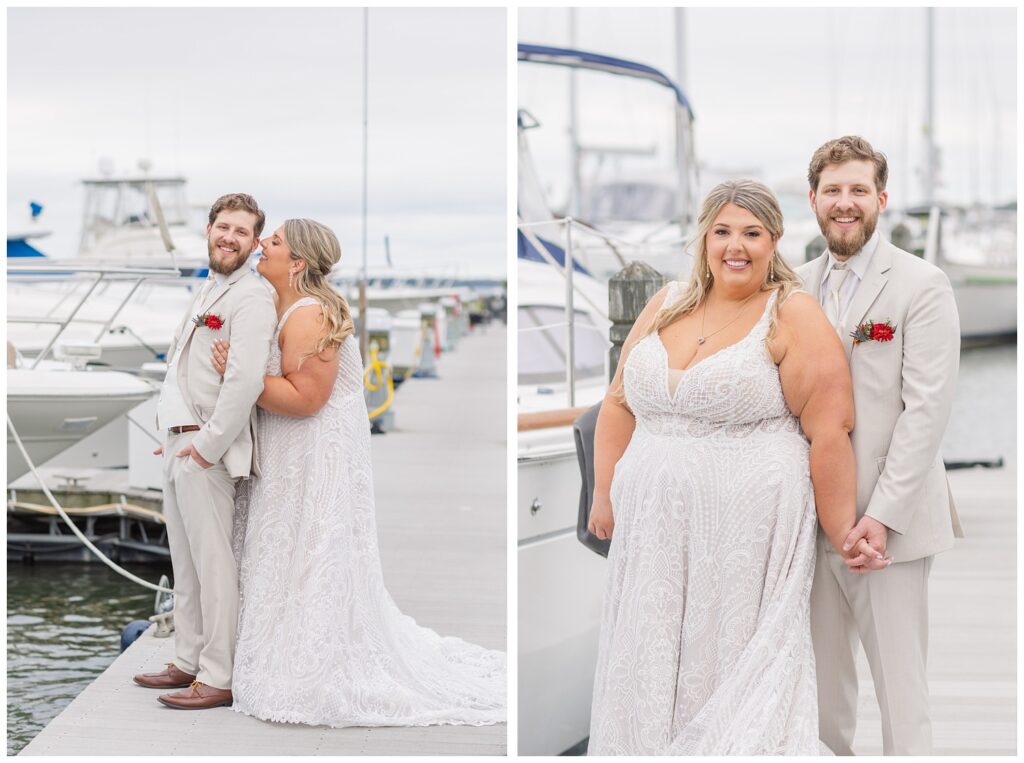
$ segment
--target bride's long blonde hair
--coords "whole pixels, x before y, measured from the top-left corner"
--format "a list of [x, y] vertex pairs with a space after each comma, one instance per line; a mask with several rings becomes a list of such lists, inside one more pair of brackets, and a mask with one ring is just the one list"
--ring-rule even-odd
[[312, 351], [302, 356], [300, 364], [307, 358], [339, 347], [344, 339], [354, 333], [354, 324], [349, 306], [345, 299], [333, 289], [327, 281], [327, 276], [341, 257], [341, 246], [336, 236], [329, 227], [310, 219], [288, 219], [283, 223], [284, 234], [292, 259], [305, 261], [306, 267], [299, 271], [294, 284], [295, 291], [313, 297], [322, 304], [327, 325], [326, 331]]
[[683, 293], [673, 304], [658, 310], [649, 326], [644, 330], [644, 336], [658, 331], [698, 308], [708, 296], [714, 281], [708, 266], [706, 238], [721, 210], [728, 204], [733, 204], [752, 213], [766, 228], [776, 246], [762, 289], [779, 291], [771, 312], [768, 339], [774, 336], [781, 305], [792, 291], [801, 286], [801, 280], [778, 253], [777, 243], [783, 234], [783, 217], [777, 198], [767, 186], [756, 181], [742, 179], [725, 181], [714, 187], [705, 198], [698, 220], [698, 231], [688, 247], [696, 247], [691, 275]]

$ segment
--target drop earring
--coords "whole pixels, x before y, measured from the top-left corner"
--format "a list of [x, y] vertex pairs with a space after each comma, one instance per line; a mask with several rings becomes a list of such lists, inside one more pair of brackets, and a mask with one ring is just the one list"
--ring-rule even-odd
[[775, 280], [774, 267], [774, 262], [775, 256], [774, 253], [770, 261], [769, 274], [769, 280], [770, 282]]
[[289, 283], [288, 281], [289, 288], [293, 288], [294, 284], [294, 273], [293, 271], [289, 271]]

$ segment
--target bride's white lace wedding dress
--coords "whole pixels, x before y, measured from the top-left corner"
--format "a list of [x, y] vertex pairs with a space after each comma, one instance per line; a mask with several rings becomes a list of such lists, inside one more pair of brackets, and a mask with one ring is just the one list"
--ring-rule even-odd
[[[266, 720], [334, 726], [416, 726], [434, 724], [488, 724], [505, 721], [506, 654], [440, 635], [401, 613], [385, 588], [379, 558], [374, 507], [369, 424], [363, 394], [363, 369], [355, 339], [349, 336], [340, 347], [340, 367], [329, 401], [316, 415], [297, 419], [258, 410], [259, 460], [262, 476], [241, 482], [236, 503], [234, 546], [239, 565], [241, 603], [233, 678], [234, 710]], [[294, 308], [318, 302], [304, 297], [282, 316], [273, 343], [266, 373], [281, 375], [278, 334]]]
[[[809, 599], [815, 559], [816, 518], [809, 476], [809, 445], [783, 397], [778, 371], [765, 346], [770, 311], [778, 292], [770, 297], [762, 317], [745, 338], [690, 367], [671, 390], [667, 352], [657, 332], [636, 343], [623, 369], [626, 399], [637, 420], [634, 434], [614, 473], [610, 496], [615, 520], [593, 698], [589, 754], [675, 754], [708, 755], [829, 754], [819, 742], [815, 672], [809, 621]], [[677, 299], [682, 288], [673, 283], [665, 304]]]

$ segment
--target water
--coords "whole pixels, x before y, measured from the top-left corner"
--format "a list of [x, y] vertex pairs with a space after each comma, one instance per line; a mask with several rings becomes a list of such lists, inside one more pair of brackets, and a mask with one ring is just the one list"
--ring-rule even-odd
[[993, 460], [1002, 457], [1006, 466], [1015, 466], [1017, 456], [1016, 435], [1016, 394], [1017, 384], [1016, 361], [1016, 344], [988, 347], [961, 351], [960, 368], [955, 399], [941, 449], [944, 460], [951, 461]]
[[[7, 755], [16, 754], [117, 658], [119, 653], [121, 631], [130, 621], [146, 619], [153, 614], [154, 593], [118, 575], [104, 565], [96, 563], [56, 563], [24, 564], [19, 562], [7, 564], [8, 615], [7, 620]], [[143, 579], [157, 582], [161, 574], [170, 575], [170, 565], [132, 565], [126, 567]]]

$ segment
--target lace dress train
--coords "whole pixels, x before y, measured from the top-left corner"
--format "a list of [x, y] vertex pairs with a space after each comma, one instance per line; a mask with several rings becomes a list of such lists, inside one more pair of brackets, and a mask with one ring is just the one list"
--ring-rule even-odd
[[[328, 403], [314, 416], [295, 419], [258, 410], [259, 457], [262, 476], [241, 482], [236, 501], [234, 546], [239, 565], [241, 604], [233, 678], [234, 710], [266, 720], [333, 726], [417, 726], [435, 724], [489, 724], [505, 721], [506, 654], [440, 635], [402, 614], [384, 587], [375, 525], [369, 427], [362, 386], [363, 369], [356, 343], [351, 336], [341, 344], [339, 373]], [[276, 334], [268, 364], [268, 374], [280, 375], [280, 355]], [[317, 303], [308, 297], [296, 303], [282, 318], [277, 333], [295, 307]]]

